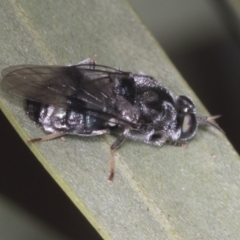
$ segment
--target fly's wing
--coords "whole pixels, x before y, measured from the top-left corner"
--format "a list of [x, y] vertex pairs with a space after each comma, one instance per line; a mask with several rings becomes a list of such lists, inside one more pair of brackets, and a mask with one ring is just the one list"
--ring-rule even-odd
[[25, 65], [8, 67], [2, 71], [3, 80], [2, 85], [3, 88], [27, 99], [49, 105], [53, 105], [65, 108], [71, 108], [76, 111], [85, 112], [90, 115], [103, 119], [107, 121], [111, 118], [116, 118], [121, 124], [127, 124], [126, 120], [122, 118], [120, 113], [116, 109], [115, 105], [116, 100], [116, 96], [113, 91], [113, 78], [129, 78], [129, 73], [100, 65], [84, 64], [79, 65], [71, 66], [43, 66]]
[[[2, 88], [5, 90], [15, 93], [15, 94], [25, 98], [46, 104], [56, 105], [60, 107], [66, 107], [66, 98], [63, 92], [69, 90], [64, 86], [64, 82], [67, 82], [61, 74], [61, 66], [45, 66], [23, 65], [13, 66], [7, 68], [2, 71], [3, 82], [2, 83]], [[60, 87], [61, 83], [63, 85]]]

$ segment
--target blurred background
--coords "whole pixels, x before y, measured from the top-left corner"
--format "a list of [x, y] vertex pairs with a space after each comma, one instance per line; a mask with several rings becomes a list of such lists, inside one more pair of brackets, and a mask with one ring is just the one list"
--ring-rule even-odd
[[[240, 121], [240, 115], [239, 111], [240, 99], [239, 89], [240, 85], [240, 70], [239, 66], [240, 60], [239, 35], [240, 28], [239, 23], [240, 1], [204, 0], [129, 0], [130, 4], [146, 26], [158, 41], [176, 67], [212, 115], [221, 114], [222, 116], [218, 122], [237, 151], [240, 151], [239, 139], [240, 135], [240, 129], [238, 125]], [[1, 112], [0, 114], [1, 134], [1, 152], [1, 156], [9, 156], [1, 160], [0, 179], [0, 239], [19, 239], [28, 233], [28, 238], [21, 239], [101, 239], [96, 232], [75, 207], [37, 161], [20, 139]], [[9, 231], [9, 227], [19, 234], [18, 238]], [[13, 151], [9, 150], [9, 145], [16, 146]]]

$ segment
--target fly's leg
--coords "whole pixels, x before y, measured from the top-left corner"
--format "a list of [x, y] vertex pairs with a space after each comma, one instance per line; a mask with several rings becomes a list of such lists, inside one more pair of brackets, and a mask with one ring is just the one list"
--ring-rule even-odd
[[[61, 137], [65, 135], [69, 135], [70, 133], [68, 132], [64, 133], [58, 132], [54, 132], [56, 133], [52, 133], [44, 136], [40, 138], [36, 138], [32, 139], [29, 140], [30, 143], [41, 142], [50, 140]], [[108, 129], [104, 129], [102, 130], [95, 130], [88, 134], [73, 134], [76, 135], [86, 137], [98, 136], [99, 135], [109, 134], [109, 130]]]
[[125, 135], [123, 134], [118, 138], [117, 139], [111, 146], [110, 149], [110, 174], [108, 180], [108, 181], [112, 182], [114, 177], [115, 161], [114, 156], [115, 151], [121, 144], [124, 140], [125, 139]]
[[[85, 60], [79, 62], [77, 65], [86, 64], [91, 65], [89, 67], [90, 69], [94, 69], [95, 67], [96, 62], [95, 59], [88, 58], [87, 59], [83, 59]], [[95, 58], [95, 56], [93, 57]]]
[[167, 143], [170, 143], [168, 144], [179, 147], [184, 147], [185, 149], [188, 145], [188, 143], [186, 142], [182, 142], [178, 141], [180, 142], [177, 141], [173, 142], [175, 141], [171, 141]]
[[67, 134], [65, 133], [61, 133], [57, 132], [57, 133], [48, 134], [48, 135], [41, 137], [43, 138], [38, 138], [30, 139], [28, 142], [30, 143], [41, 142], [50, 140], [61, 137]]
[[100, 130], [95, 130], [88, 134], [77, 134], [75, 135], [86, 137], [90, 137], [102, 135], [107, 134], [108, 134], [111, 132], [107, 129], [104, 129]]
[[110, 149], [110, 174], [108, 180], [110, 182], [112, 182], [114, 177], [115, 167], [115, 161], [114, 157], [115, 153], [114, 155], [116, 149], [121, 145], [125, 138], [128, 134], [129, 133], [129, 129], [125, 129], [124, 131], [111, 146]]

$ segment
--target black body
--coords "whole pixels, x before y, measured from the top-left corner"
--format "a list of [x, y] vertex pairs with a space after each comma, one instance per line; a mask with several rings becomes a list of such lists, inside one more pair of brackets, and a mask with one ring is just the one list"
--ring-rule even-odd
[[30, 118], [43, 127], [46, 132], [53, 133], [63, 133], [84, 136], [92, 136], [115, 132], [121, 135], [112, 146], [112, 151], [120, 145], [124, 138], [128, 138], [159, 146], [167, 142], [177, 143], [191, 139], [195, 135], [199, 122], [206, 123], [211, 125], [219, 129], [218, 126], [208, 121], [208, 117], [196, 117], [195, 107], [192, 101], [186, 96], [180, 96], [174, 97], [172, 93], [153, 78], [149, 76], [141, 74], [135, 74], [104, 66], [97, 65], [90, 60], [86, 60], [77, 65], [71, 66], [37, 66], [29, 65], [15, 66], [4, 69], [2, 73], [3, 77], [3, 86], [9, 90], [25, 98], [27, 103], [27, 112]]

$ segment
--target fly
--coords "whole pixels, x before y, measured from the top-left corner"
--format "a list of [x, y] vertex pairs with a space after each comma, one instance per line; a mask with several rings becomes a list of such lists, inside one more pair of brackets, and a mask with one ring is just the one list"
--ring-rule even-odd
[[220, 127], [211, 121], [220, 116], [200, 116], [196, 115], [196, 110], [192, 100], [188, 97], [183, 95], [175, 96], [165, 87], [151, 77], [143, 74], [137, 74], [101, 65], [97, 65], [94, 61], [87, 59], [78, 64], [71, 66], [48, 66], [26, 65], [12, 66], [7, 68], [2, 71], [3, 81], [1, 87], [22, 97], [26, 100], [26, 110], [29, 117], [49, 134], [41, 138], [33, 139], [30, 142], [43, 141], [66, 135], [93, 136], [115, 133], [118, 137], [110, 148], [111, 155], [110, 160], [110, 172], [109, 181], [112, 181], [114, 176], [114, 152], [122, 143], [127, 138], [135, 141], [139, 141], [161, 147], [165, 143], [181, 146], [196, 135], [199, 124], [207, 124], [221, 131]]

